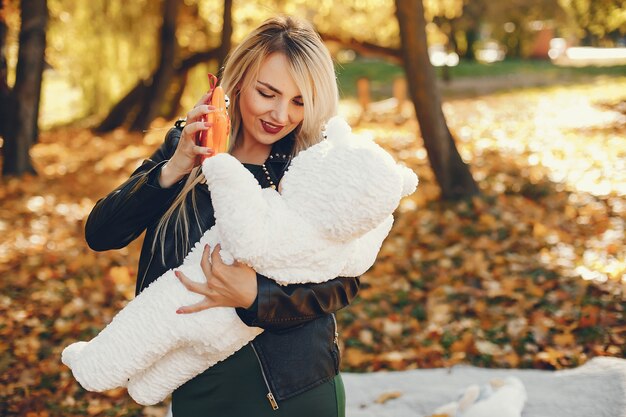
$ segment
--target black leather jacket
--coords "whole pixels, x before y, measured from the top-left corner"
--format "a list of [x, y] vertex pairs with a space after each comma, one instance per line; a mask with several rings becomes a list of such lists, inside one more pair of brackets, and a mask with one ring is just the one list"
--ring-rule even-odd
[[[252, 342], [268, 386], [268, 398], [274, 407], [278, 402], [303, 392], [331, 379], [338, 373], [340, 360], [334, 312], [348, 305], [356, 295], [359, 287], [359, 277], [342, 277], [320, 284], [299, 284], [282, 286], [257, 273], [258, 295], [252, 306], [247, 309], [237, 308], [237, 313], [247, 325], [260, 327], [266, 330]], [[85, 232], [87, 242], [92, 249], [98, 251], [123, 248], [146, 231], [139, 262], [136, 293], [140, 292], [169, 269], [180, 265], [186, 254], [181, 251], [180, 238], [176, 237], [172, 226], [168, 227], [164, 250], [164, 262], [159, 241], [153, 254], [151, 249], [156, 226], [162, 216], [182, 189], [186, 177], [170, 188], [164, 189], [159, 186], [158, 179], [162, 165], [172, 156], [179, 140], [182, 128], [177, 122], [177, 127], [170, 129], [161, 147], [135, 171], [127, 181], [97, 203], [88, 217]], [[191, 192], [186, 201], [189, 217], [189, 243], [194, 244], [215, 222], [209, 192], [206, 185], [198, 184], [195, 190], [198, 219], [191, 205]], [[276, 185], [289, 164], [292, 139], [288, 136], [273, 145], [271, 156], [265, 163]], [[252, 172], [263, 187], [270, 186], [258, 166], [243, 164]], [[179, 247], [177, 254], [176, 239]]]

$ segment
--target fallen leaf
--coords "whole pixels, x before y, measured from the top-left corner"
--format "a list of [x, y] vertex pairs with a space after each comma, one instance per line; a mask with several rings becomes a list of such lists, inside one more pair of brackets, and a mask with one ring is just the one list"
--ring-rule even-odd
[[399, 391], [393, 391], [389, 392], [386, 392], [379, 395], [375, 401], [375, 403], [382, 404], [383, 404], [390, 400], [396, 399], [402, 396], [402, 393]]

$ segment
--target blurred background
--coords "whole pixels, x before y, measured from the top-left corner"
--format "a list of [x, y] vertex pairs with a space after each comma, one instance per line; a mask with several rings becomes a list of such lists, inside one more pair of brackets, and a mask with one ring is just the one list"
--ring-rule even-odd
[[60, 361], [60, 351], [71, 342], [93, 338], [132, 297], [141, 239], [121, 250], [98, 253], [89, 250], [83, 238], [84, 221], [96, 202], [120, 184], [157, 148], [176, 119], [183, 116], [208, 88], [207, 72], [217, 73], [230, 49], [263, 20], [280, 12], [311, 20], [334, 57], [341, 96], [340, 112], [359, 134], [372, 136], [397, 159], [416, 171], [421, 179], [416, 193], [401, 202], [391, 234], [385, 242], [375, 265], [363, 276], [359, 299], [338, 314], [344, 371], [364, 372], [452, 366], [461, 363], [487, 367], [557, 369], [577, 367], [596, 355], [623, 357], [626, 352], [626, 245], [626, 2], [619, 0], [514, 0], [503, 2], [480, 0], [277, 0], [273, 1], [143, 0], [2, 0], [0, 10], [0, 288], [0, 415], [36, 417], [61, 416], [162, 416], [165, 406], [140, 407], [121, 389], [100, 394], [83, 391]]

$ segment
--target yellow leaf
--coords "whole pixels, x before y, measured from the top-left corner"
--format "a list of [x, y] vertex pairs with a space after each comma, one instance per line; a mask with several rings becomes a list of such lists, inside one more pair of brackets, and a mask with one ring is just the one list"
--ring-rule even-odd
[[533, 227], [533, 236], [536, 238], [540, 238], [545, 236], [548, 232], [548, 228], [542, 224], [540, 223], [535, 223]]
[[464, 353], [469, 351], [473, 346], [474, 340], [473, 335], [469, 332], [465, 332], [458, 340], [454, 341], [450, 347], [450, 351], [455, 353], [462, 352]]
[[490, 228], [496, 226], [497, 222], [496, 218], [493, 215], [486, 213], [480, 215], [479, 219], [479, 223], [480, 223]]
[[379, 404], [383, 404], [388, 401], [394, 399], [398, 398], [402, 396], [402, 393], [398, 391], [394, 391], [390, 392], [387, 392], [380, 395], [379, 394], [378, 398], [374, 401]]
[[556, 345], [561, 346], [571, 346], [576, 344], [576, 341], [574, 335], [570, 333], [564, 333], [562, 334], [557, 334], [553, 336], [553, 340]]
[[120, 285], [128, 285], [132, 282], [132, 278], [130, 273], [128, 267], [124, 266], [115, 266], [110, 269], [109, 273], [112, 280], [115, 284]]
[[519, 356], [516, 352], [512, 351], [505, 354], [502, 358], [502, 360], [506, 363], [512, 368], [516, 368], [519, 366], [520, 360]]
[[107, 397], [112, 398], [120, 398], [124, 396], [126, 392], [126, 389], [122, 387], [117, 387], [119, 388], [112, 389], [105, 392], [104, 393]]
[[561, 368], [559, 361], [564, 355], [562, 352], [549, 347], [544, 350], [546, 351], [539, 352], [536, 356], [536, 360], [542, 362], [547, 363], [557, 368]]
[[355, 348], [351, 348], [349, 347], [345, 350], [343, 358], [347, 365], [353, 367], [358, 367], [366, 364], [372, 361], [373, 355], [362, 351], [362, 350]]
[[526, 286], [526, 289], [527, 293], [535, 297], [539, 298], [543, 297], [545, 293], [544, 289], [539, 286], [535, 285], [532, 281], [529, 281]]
[[87, 409], [88, 414], [91, 415], [95, 415], [99, 414], [105, 410], [109, 408], [109, 404], [106, 404], [97, 399], [93, 399], [95, 400], [90, 400]]

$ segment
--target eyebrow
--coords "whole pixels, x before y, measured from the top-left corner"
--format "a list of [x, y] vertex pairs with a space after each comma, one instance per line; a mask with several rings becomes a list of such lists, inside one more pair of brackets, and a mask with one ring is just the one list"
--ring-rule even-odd
[[[259, 80], [256, 81], [274, 92], [282, 95], [283, 93], [279, 90], [270, 84]], [[295, 98], [302, 98], [301, 94], [297, 96], [293, 97]]]

